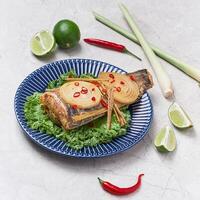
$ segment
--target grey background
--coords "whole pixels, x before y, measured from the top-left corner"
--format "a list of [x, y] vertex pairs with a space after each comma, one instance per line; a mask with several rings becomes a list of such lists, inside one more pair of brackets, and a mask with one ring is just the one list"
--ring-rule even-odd
[[[167, 112], [170, 102], [164, 99], [155, 79], [155, 87], [149, 91], [154, 107], [154, 116], [153, 123], [148, 135], [134, 148], [115, 156], [98, 159], [84, 160], [57, 156], [42, 149], [26, 138], [17, 123], [13, 109], [13, 101], [16, 90], [21, 81], [30, 73], [46, 63], [60, 59], [73, 58], [92, 58], [108, 62], [123, 68], [130, 72], [145, 67], [152, 70], [142, 51], [138, 46], [94, 20], [92, 9], [108, 17], [122, 26], [128, 28], [117, 5], [117, 1], [111, 0], [78, 0], [74, 1], [70, 0], [23, 0], [19, 1], [1, 0], [0, 5], [0, 126], [0, 200], [66, 200], [78, 199], [82, 200], [95, 199], [120, 199], [104, 192], [97, 181], [97, 176], [109, 180], [118, 185], [125, 186], [133, 184], [136, 180], [136, 176], [141, 172], [145, 173], [141, 190], [135, 194], [120, 198], [122, 199], [153, 200], [157, 199], [168, 200], [174, 199], [179, 200], [196, 200], [200, 198], [199, 186], [200, 182], [200, 138], [199, 133], [200, 125], [199, 121], [200, 111], [199, 107], [200, 89], [197, 83], [164, 61], [161, 62], [173, 81], [176, 96], [177, 100], [191, 116], [194, 123], [194, 128], [183, 132], [176, 130], [177, 150], [169, 154], [161, 154], [156, 151], [153, 144], [153, 140], [157, 131], [165, 125], [170, 123], [167, 116]], [[200, 48], [200, 2], [196, 0], [170, 0], [166, 1], [156, 0], [125, 0], [124, 2], [134, 14], [139, 25], [148, 40], [194, 66], [200, 66], [200, 58], [199, 54]], [[30, 40], [34, 33], [44, 29], [52, 30], [55, 23], [62, 18], [73, 19], [80, 27], [82, 37], [95, 37], [110, 40], [124, 44], [131, 50], [144, 59], [142, 63], [129, 56], [115, 52], [87, 45], [81, 40], [79, 46], [71, 50], [57, 50], [52, 57], [38, 59], [31, 54], [29, 46]]]

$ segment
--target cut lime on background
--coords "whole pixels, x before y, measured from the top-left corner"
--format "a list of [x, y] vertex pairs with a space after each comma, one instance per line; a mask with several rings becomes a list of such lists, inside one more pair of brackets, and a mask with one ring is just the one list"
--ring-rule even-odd
[[48, 54], [54, 50], [56, 45], [55, 40], [53, 34], [48, 31], [44, 30], [45, 31], [41, 31], [35, 34], [31, 40], [31, 49], [32, 53], [36, 55], [37, 56], [43, 56]]
[[163, 152], [170, 152], [175, 150], [176, 146], [176, 138], [174, 132], [172, 128], [168, 126], [166, 126], [160, 130], [156, 136], [155, 141], [154, 139], [154, 144], [158, 151]]
[[173, 125], [178, 128], [185, 129], [183, 128], [188, 128], [193, 126], [192, 122], [189, 117], [180, 105], [174, 102], [169, 108], [168, 113], [169, 118]]

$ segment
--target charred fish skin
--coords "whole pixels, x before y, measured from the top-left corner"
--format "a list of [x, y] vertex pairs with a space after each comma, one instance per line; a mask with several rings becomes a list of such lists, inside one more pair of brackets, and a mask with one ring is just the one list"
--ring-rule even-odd
[[136, 101], [138, 101], [147, 90], [152, 88], [153, 86], [154, 85], [152, 76], [147, 69], [143, 69], [132, 73], [127, 73], [127, 74], [130, 78], [131, 79], [137, 83], [139, 87], [140, 93], [140, 94], [137, 99]]
[[134, 80], [132, 81], [136, 81], [136, 82], [139, 86], [140, 89], [141, 87], [142, 93], [147, 90], [153, 87], [153, 80], [152, 76], [148, 71], [147, 69], [143, 69], [132, 73], [127, 73], [128, 76]]
[[[87, 109], [74, 109], [73, 106], [64, 102], [59, 93], [59, 88], [55, 89], [57, 90], [52, 90], [44, 92], [41, 96], [40, 101], [44, 109], [50, 118], [60, 126], [61, 126], [66, 130], [77, 128], [83, 125], [87, 124], [96, 119], [103, 116], [107, 111], [107, 109], [100, 104], [94, 107]], [[139, 88], [140, 93], [137, 99], [137, 100], [143, 95], [146, 90], [150, 89], [153, 85], [152, 77], [150, 73], [145, 69], [142, 70], [139, 70], [135, 72], [126, 74], [132, 79], [132, 80], [136, 82]]]
[[69, 105], [70, 104], [65, 104], [61, 97], [59, 95], [58, 90], [54, 91], [50, 91], [46, 92], [41, 95], [40, 100], [41, 104], [51, 120], [55, 122], [57, 125], [61, 126], [66, 130], [68, 130], [76, 128], [86, 124], [102, 116], [103, 116], [106, 111], [106, 109], [100, 104], [92, 108], [88, 109], [74, 109], [73, 106]]

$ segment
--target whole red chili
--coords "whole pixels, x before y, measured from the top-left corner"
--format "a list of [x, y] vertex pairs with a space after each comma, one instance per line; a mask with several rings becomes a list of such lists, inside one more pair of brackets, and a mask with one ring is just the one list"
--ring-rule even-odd
[[89, 44], [105, 48], [114, 50], [119, 52], [126, 53], [133, 56], [139, 60], [141, 60], [141, 58], [139, 58], [139, 57], [128, 50], [127, 49], [124, 45], [119, 44], [103, 40], [99, 39], [91, 38], [85, 38], [84, 41]]
[[74, 97], [76, 98], [80, 96], [80, 92], [75, 92], [73, 96]]
[[103, 188], [103, 189], [112, 194], [119, 195], [125, 195], [135, 192], [141, 185], [141, 177], [145, 174], [140, 174], [138, 177], [137, 183], [134, 185], [130, 187], [125, 188], [121, 188], [110, 183], [111, 182], [104, 181], [99, 178], [98, 178], [100, 183]]

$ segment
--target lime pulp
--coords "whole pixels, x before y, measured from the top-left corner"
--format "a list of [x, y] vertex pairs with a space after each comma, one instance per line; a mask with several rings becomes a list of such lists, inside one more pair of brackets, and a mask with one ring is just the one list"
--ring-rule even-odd
[[174, 132], [172, 128], [168, 126], [166, 126], [160, 130], [156, 136], [154, 142], [154, 144], [157, 150], [161, 152], [171, 152], [175, 150], [176, 146], [176, 138]]
[[169, 118], [171, 122], [175, 127], [183, 129], [184, 128], [188, 128], [193, 126], [192, 122], [187, 114], [180, 105], [175, 102], [169, 107], [168, 114]]

